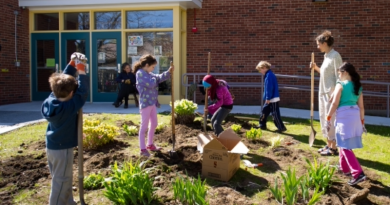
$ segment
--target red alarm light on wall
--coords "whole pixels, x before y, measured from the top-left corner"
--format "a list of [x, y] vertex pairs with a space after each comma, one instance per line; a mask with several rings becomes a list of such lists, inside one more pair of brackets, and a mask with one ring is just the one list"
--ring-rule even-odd
[[192, 32], [195, 33], [199, 30], [197, 29], [196, 24], [196, 9], [194, 9], [194, 26], [192, 28]]

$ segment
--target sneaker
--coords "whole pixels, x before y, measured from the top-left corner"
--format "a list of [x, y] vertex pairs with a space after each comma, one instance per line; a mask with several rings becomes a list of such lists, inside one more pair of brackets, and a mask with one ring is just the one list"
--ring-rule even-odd
[[115, 101], [114, 106], [117, 108], [122, 105], [122, 101], [118, 102], [116, 102]]
[[327, 156], [338, 155], [338, 151], [336, 147], [336, 149], [332, 149], [330, 148], [326, 150], [325, 150], [319, 153], [323, 156]]
[[326, 145], [325, 147], [319, 149], [318, 152], [319, 153], [320, 153], [330, 148]]
[[148, 145], [146, 149], [150, 151], [159, 151], [163, 148], [159, 147], [158, 147], [153, 144], [152, 145]]
[[281, 133], [282, 133], [288, 130], [286, 128], [282, 128], [284, 129], [281, 129], [276, 132]]
[[352, 178], [349, 182], [348, 180], [348, 184], [352, 186], [358, 184], [360, 182], [365, 180], [366, 179], [366, 175], [362, 172], [356, 179], [354, 178]]
[[261, 126], [259, 125], [255, 127], [255, 128], [263, 130], [267, 130], [266, 126]]
[[149, 157], [150, 155], [150, 154], [146, 149], [142, 149], [140, 153], [140, 156], [144, 156]]

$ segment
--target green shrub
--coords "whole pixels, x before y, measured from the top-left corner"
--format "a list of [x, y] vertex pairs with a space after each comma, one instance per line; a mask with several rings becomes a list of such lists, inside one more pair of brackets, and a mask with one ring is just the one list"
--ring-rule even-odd
[[118, 128], [118, 127], [102, 123], [98, 120], [84, 120], [83, 129], [84, 136], [83, 137], [83, 147], [86, 149], [94, 149], [110, 142], [114, 139], [115, 136], [119, 135]]
[[233, 124], [232, 126], [231, 124], [231, 129], [236, 133], [238, 134], [240, 131], [242, 127], [242, 126], [237, 124]]
[[103, 187], [104, 178], [100, 173], [96, 174], [93, 173], [88, 176], [84, 178], [83, 188], [90, 190], [98, 189]]
[[331, 182], [335, 169], [334, 167], [330, 167], [329, 164], [329, 160], [326, 164], [318, 163], [316, 159], [314, 157], [314, 163], [312, 163], [306, 158], [304, 159], [306, 160], [308, 167], [308, 174], [306, 177], [305, 182], [306, 180], [306, 185], [310, 188], [318, 187], [323, 191], [327, 189], [331, 184]]
[[259, 129], [251, 128], [250, 130], [246, 131], [246, 138], [247, 138], [251, 140], [260, 139], [262, 135], [262, 133], [261, 129]]
[[162, 132], [163, 130], [166, 126], [164, 123], [158, 123], [157, 127], [156, 128], [155, 132], [158, 133]]
[[[195, 111], [197, 108], [197, 104], [190, 101], [186, 99], [181, 99], [183, 100], [176, 100], [174, 103], [174, 110], [177, 115], [193, 115]], [[170, 106], [172, 106], [172, 102], [171, 101]]]
[[138, 128], [135, 126], [129, 126], [125, 124], [123, 126], [124, 131], [130, 136], [134, 136], [138, 134]]
[[279, 147], [281, 144], [281, 142], [284, 138], [280, 136], [276, 136], [276, 137], [271, 138], [271, 148], [274, 149], [277, 147]]
[[205, 185], [206, 180], [202, 182], [199, 175], [198, 174], [198, 179], [189, 180], [188, 175], [186, 179], [185, 179], [181, 176], [177, 177], [173, 183], [173, 187], [174, 195], [175, 199], [180, 201], [181, 203], [191, 205], [205, 205], [209, 204], [205, 201], [206, 194], [207, 192], [207, 188]]
[[143, 169], [139, 163], [134, 163], [131, 161], [124, 163], [122, 169], [118, 168], [117, 162], [114, 164], [110, 178], [107, 178], [103, 184], [106, 189], [104, 195], [110, 200], [116, 204], [121, 204], [125, 205], [132, 204], [150, 204], [153, 199], [153, 192], [155, 189], [153, 186], [153, 179], [149, 177], [149, 172], [152, 169]]

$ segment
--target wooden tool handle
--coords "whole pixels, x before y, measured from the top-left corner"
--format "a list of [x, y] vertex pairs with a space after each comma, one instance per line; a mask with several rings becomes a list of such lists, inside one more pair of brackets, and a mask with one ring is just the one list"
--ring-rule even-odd
[[311, 108], [310, 113], [311, 117], [313, 117], [314, 107], [314, 65], [315, 67], [314, 62], [314, 51], [311, 56], [311, 61], [312, 65], [311, 72]]
[[211, 74], [210, 73], [210, 69], [211, 59], [211, 52], [209, 52], [208, 55], [208, 68], [207, 75]]
[[[171, 122], [172, 126], [172, 132], [174, 136], [175, 134], [175, 123], [174, 106], [174, 72], [171, 72], [171, 104], [172, 102], [171, 110], [172, 124]], [[173, 66], [173, 62], [171, 60], [170, 65], [171, 66]]]

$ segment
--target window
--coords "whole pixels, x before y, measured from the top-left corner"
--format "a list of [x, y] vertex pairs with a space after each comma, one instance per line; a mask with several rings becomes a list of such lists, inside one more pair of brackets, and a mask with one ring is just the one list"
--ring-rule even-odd
[[120, 11], [116, 11], [114, 12], [96, 12], [95, 15], [95, 29], [121, 29], [121, 13]]
[[[132, 68], [142, 55], [150, 54], [156, 57], [157, 63], [153, 72], [154, 73], [158, 74], [168, 70], [170, 66], [169, 62], [173, 60], [173, 32], [126, 32], [127, 57], [126, 61], [132, 65]], [[170, 95], [171, 91], [171, 84], [169, 80], [159, 84], [159, 94], [164, 95]]]
[[39, 14], [35, 14], [34, 17], [34, 26], [35, 30], [39, 31], [42, 30], [59, 30], [59, 14], [57, 13], [43, 13]]
[[90, 26], [90, 17], [88, 12], [84, 12], [78, 13], [78, 12], [76, 13], [65, 13], [64, 16], [64, 29], [67, 30], [89, 30]]
[[126, 26], [128, 29], [149, 28], [173, 28], [173, 11], [171, 10], [159, 10], [157, 11], [129, 11], [125, 14], [127, 14], [127, 19]]

